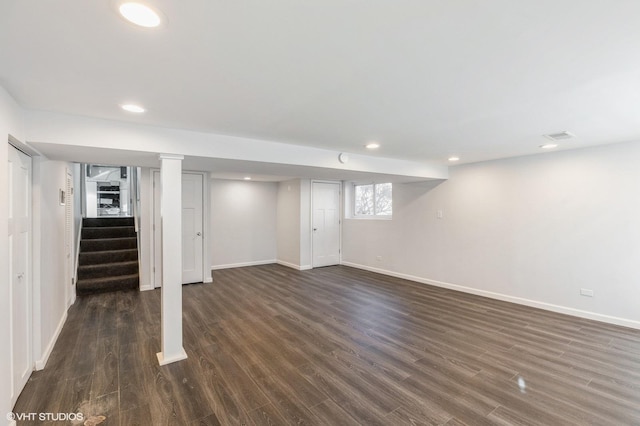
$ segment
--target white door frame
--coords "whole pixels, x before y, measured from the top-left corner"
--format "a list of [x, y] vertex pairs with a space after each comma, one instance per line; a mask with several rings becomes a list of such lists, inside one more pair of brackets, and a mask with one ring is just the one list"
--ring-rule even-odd
[[310, 201], [311, 205], [310, 214], [310, 225], [309, 230], [311, 237], [310, 236], [311, 254], [311, 267], [315, 269], [314, 260], [315, 258], [313, 250], [314, 245], [313, 240], [314, 232], [313, 232], [314, 196], [313, 192], [314, 188], [314, 183], [338, 184], [339, 186], [339, 236], [339, 264], [342, 264], [342, 230], [344, 218], [343, 200], [344, 188], [344, 181], [322, 180], [311, 180], [311, 186]]
[[[183, 170], [182, 174], [195, 174], [202, 175], [203, 183], [203, 195], [202, 200], [203, 224], [202, 222], [203, 236], [202, 240], [203, 248], [203, 282], [206, 283], [212, 282], [211, 273], [211, 268], [209, 255], [210, 227], [209, 223], [210, 217], [210, 191], [209, 172]], [[156, 224], [156, 215], [160, 213], [156, 210], [156, 193], [155, 189], [156, 173], [159, 181], [160, 169], [153, 167], [150, 171], [151, 185], [151, 224], [150, 241], [151, 245], [150, 268], [151, 283], [153, 288], [157, 288], [161, 287], [161, 253], [157, 253], [156, 244], [156, 230], [160, 228], [160, 224]]]
[[[13, 137], [9, 134], [7, 150], [14, 149], [29, 157], [31, 161], [28, 179], [29, 190], [27, 207], [29, 220], [28, 227], [29, 236], [27, 241], [28, 247], [27, 251], [28, 255], [27, 263], [25, 268], [27, 277], [26, 287], [27, 293], [27, 331], [29, 335], [27, 337], [27, 363], [33, 372], [35, 361], [35, 350], [34, 339], [35, 335], [40, 335], [39, 330], [39, 325], [35, 325], [33, 313], [34, 293], [33, 277], [34, 273], [33, 263], [34, 243], [33, 230], [34, 232], [33, 222], [34, 218], [33, 209], [33, 156], [37, 154], [29, 147]], [[10, 310], [9, 314], [10, 318], [10, 335], [9, 348], [11, 355], [11, 408], [15, 405], [21, 389], [15, 393], [13, 354], [13, 299], [11, 290], [9, 304]], [[12, 286], [10, 277], [9, 285]], [[36, 327], [38, 332], [33, 332]]]

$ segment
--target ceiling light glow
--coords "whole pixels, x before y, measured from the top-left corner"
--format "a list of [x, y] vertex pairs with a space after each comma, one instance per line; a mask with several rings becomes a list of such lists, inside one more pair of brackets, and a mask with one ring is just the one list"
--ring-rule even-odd
[[380, 146], [380, 144], [375, 142], [372, 142], [367, 144], [364, 146], [368, 149], [378, 149]]
[[120, 106], [123, 110], [134, 113], [144, 113], [146, 110], [142, 107], [138, 105], [132, 104], [124, 104]]
[[448, 161], [453, 162], [459, 161], [460, 159], [460, 158], [456, 156], [453, 156], [448, 158]]
[[127, 2], [119, 5], [119, 11], [122, 16], [129, 21], [139, 26], [150, 28], [156, 27], [160, 25], [161, 21], [159, 14], [149, 7], [141, 3], [131, 2]]
[[558, 145], [553, 143], [548, 143], [550, 144], [545, 144], [540, 146], [541, 149], [553, 149], [558, 147]]
[[248, 181], [252, 179], [250, 176], [247, 176], [243, 178], [243, 179]]

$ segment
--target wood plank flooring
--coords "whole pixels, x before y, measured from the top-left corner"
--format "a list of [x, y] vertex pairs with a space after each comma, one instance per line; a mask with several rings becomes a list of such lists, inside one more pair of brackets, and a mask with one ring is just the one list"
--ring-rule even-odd
[[102, 425], [361, 425], [640, 425], [640, 331], [628, 329], [465, 294], [340, 266], [301, 272], [275, 265], [214, 271], [214, 283], [184, 286], [184, 338], [189, 359], [159, 368], [155, 354], [159, 351], [160, 291], [115, 293], [87, 296], [77, 300], [44, 371], [34, 373], [15, 406], [17, 412], [75, 412], [107, 416]]

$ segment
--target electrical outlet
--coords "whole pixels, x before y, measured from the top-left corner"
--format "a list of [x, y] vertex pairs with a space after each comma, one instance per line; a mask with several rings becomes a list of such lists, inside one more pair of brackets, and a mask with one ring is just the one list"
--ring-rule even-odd
[[443, 212], [444, 211], [439, 209], [436, 213], [436, 217], [439, 219], [443, 219], [444, 215]]
[[588, 289], [582, 288], [580, 290], [580, 294], [583, 296], [589, 297], [593, 297], [594, 296], [594, 292], [592, 289]]

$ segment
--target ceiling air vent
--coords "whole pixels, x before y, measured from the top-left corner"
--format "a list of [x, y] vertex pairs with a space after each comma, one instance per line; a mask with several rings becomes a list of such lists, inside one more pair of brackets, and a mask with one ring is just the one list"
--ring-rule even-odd
[[570, 132], [564, 131], [562, 132], [544, 135], [544, 137], [550, 140], [555, 141], [561, 141], [574, 138], [576, 136]]

